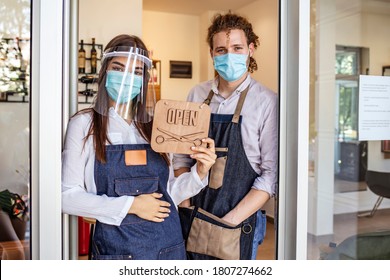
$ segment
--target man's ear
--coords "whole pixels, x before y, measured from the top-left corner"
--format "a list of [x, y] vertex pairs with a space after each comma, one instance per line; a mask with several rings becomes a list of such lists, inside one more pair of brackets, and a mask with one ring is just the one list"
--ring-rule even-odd
[[249, 49], [249, 56], [252, 57], [254, 53], [255, 47], [254, 49], [254, 44], [252, 43], [250, 43], [248, 47]]

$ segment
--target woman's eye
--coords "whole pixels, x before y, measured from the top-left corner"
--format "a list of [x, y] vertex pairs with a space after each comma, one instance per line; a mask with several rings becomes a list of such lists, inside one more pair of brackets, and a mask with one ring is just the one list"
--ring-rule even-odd
[[115, 66], [114, 66], [113, 65], [112, 70], [122, 72], [125, 70], [121, 67]]

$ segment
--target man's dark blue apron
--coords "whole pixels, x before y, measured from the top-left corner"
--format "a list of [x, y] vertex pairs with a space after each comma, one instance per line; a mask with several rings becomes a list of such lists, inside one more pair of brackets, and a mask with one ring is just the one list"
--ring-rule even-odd
[[[253, 238], [256, 225], [256, 212], [238, 225], [230, 225], [220, 219], [237, 205], [250, 190], [254, 181], [259, 175], [254, 170], [247, 159], [243, 145], [241, 133], [241, 111], [248, 89], [248, 88], [241, 93], [234, 115], [218, 114], [211, 114], [209, 137], [214, 139], [216, 148], [217, 159], [210, 172], [209, 185], [197, 195], [191, 199], [191, 208], [180, 207], [179, 210], [184, 236], [186, 240], [187, 258], [192, 259], [251, 259]], [[211, 91], [205, 102], [208, 105], [214, 93]]]
[[[106, 195], [110, 197], [116, 197], [126, 195], [136, 196], [142, 194], [157, 192], [163, 194], [162, 199], [171, 204], [169, 217], [160, 223], [145, 220], [135, 215], [127, 215], [120, 226], [108, 225], [97, 221], [93, 238], [92, 259], [148, 259], [152, 260], [159, 259], [186, 259], [186, 254], [180, 224], [179, 216], [173, 202], [167, 192], [167, 185], [169, 174], [168, 166], [160, 154], [154, 152], [148, 144], [137, 144], [135, 145], [106, 145], [106, 155], [107, 161], [105, 165], [95, 160], [95, 181], [98, 195]], [[146, 164], [131, 164], [131, 156], [137, 157], [138, 152], [143, 154]], [[127, 162], [126, 153], [130, 158], [130, 163]]]

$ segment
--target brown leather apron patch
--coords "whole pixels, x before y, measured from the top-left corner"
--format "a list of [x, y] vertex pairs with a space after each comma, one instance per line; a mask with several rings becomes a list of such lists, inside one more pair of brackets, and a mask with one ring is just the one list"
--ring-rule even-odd
[[217, 189], [221, 187], [222, 186], [224, 173], [227, 159], [227, 156], [223, 156], [216, 159], [216, 161], [212, 167], [211, 170], [210, 174], [209, 187], [213, 189]]
[[146, 150], [126, 150], [125, 153], [125, 162], [126, 166], [142, 165], [146, 165], [147, 163], [147, 159]]

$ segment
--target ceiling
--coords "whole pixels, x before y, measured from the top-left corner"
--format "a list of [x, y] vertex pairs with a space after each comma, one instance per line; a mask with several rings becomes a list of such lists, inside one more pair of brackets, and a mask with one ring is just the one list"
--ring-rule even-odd
[[[253, 2], [258, 0], [143, 0], [143, 9], [153, 11], [171, 13], [175, 13], [193, 15], [200, 15], [207, 11], [227, 11], [230, 9], [234, 11]], [[362, 3], [369, 7], [377, 12], [389, 14], [390, 10], [390, 6], [386, 4], [390, 3], [390, 0], [366, 0], [360, 3]], [[374, 5], [373, 7], [370, 6]]]
[[250, 3], [255, 2], [255, 0], [143, 0], [143, 9], [146, 10], [161, 12], [172, 13], [186, 14], [193, 15], [199, 15], [209, 10], [214, 11], [228, 11], [229, 9], [233, 11], [238, 9]]

